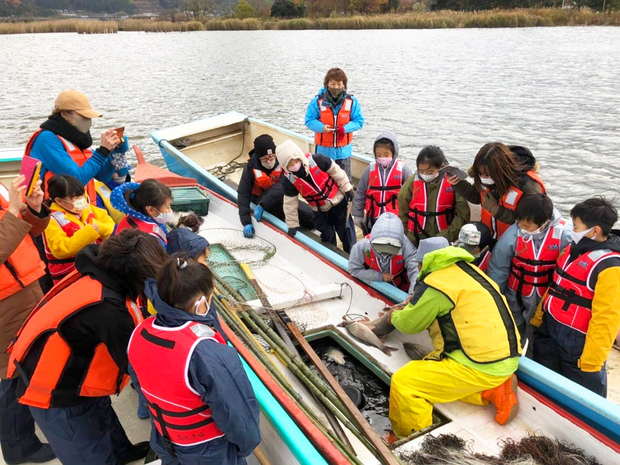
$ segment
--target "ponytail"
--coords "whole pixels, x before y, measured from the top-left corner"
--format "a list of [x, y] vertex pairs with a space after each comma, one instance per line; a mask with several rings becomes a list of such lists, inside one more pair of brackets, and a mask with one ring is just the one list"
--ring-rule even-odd
[[203, 295], [208, 298], [213, 293], [214, 287], [214, 277], [211, 271], [207, 266], [191, 260], [185, 252], [179, 252], [172, 255], [162, 267], [157, 277], [157, 287], [160, 297], [169, 305], [175, 308], [186, 311], [190, 310], [196, 300], [197, 296]]

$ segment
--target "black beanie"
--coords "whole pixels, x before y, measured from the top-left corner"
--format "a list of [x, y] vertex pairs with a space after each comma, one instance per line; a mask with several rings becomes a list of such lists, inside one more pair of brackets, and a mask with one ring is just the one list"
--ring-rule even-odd
[[257, 158], [261, 158], [272, 153], [275, 157], [276, 146], [271, 135], [264, 134], [257, 137], [254, 141], [254, 154]]

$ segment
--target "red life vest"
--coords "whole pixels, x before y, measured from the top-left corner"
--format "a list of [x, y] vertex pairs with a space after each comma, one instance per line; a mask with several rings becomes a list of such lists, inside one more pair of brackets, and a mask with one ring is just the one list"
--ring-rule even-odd
[[155, 316], [146, 319], [133, 333], [128, 348], [129, 360], [139, 380], [142, 391], [147, 401], [155, 427], [160, 435], [173, 444], [180, 446], [190, 446], [203, 443], [224, 436], [211, 417], [211, 410], [201, 399], [199, 394], [188, 381], [188, 367], [192, 354], [200, 341], [207, 340], [226, 345], [225, 341], [217, 331], [199, 322], [190, 322], [176, 328], [162, 327], [155, 324]]
[[[75, 357], [69, 344], [63, 336], [63, 324], [73, 316], [85, 309], [111, 298], [122, 300], [135, 326], [143, 320], [141, 311], [136, 303], [105, 287], [97, 280], [76, 271], [54, 287], [38, 304], [27, 319], [9, 348], [10, 355], [8, 367], [8, 377], [20, 376], [26, 389], [19, 399], [20, 404], [46, 409], [54, 406], [54, 395], [72, 394], [84, 397], [101, 397], [120, 393], [129, 380], [129, 376], [119, 370], [104, 343], [98, 343], [91, 358], [86, 360]], [[62, 381], [66, 372], [84, 371], [78, 386], [65, 386]], [[35, 350], [30, 349], [41, 344], [42, 348]]]
[[[58, 135], [56, 135], [73, 161], [81, 168], [92, 156], [92, 152], [90, 149], [80, 150], [77, 146]], [[85, 190], [89, 200], [92, 205], [96, 205], [96, 192], [94, 179], [85, 185]], [[33, 133], [27, 143], [24, 155], [26, 156], [30, 156], [35, 140], [44, 129], [39, 129]], [[48, 170], [43, 160], [43, 166], [46, 170], [42, 186], [45, 194], [45, 198], [49, 198], [48, 190], [47, 186], [50, 178], [55, 174]]]
[[301, 178], [291, 173], [284, 174], [297, 189], [311, 207], [314, 207], [319, 210], [325, 205], [327, 200], [331, 200], [336, 196], [339, 191], [339, 186], [329, 174], [319, 168], [311, 154], [307, 152], [308, 166], [307, 173], [313, 183], [308, 182]]
[[282, 172], [282, 167], [278, 165], [278, 166], [274, 168], [270, 174], [268, 174], [258, 168], [252, 169], [254, 177], [254, 182], [252, 191], [252, 195], [258, 196], [271, 188], [277, 183], [279, 182]]
[[570, 263], [571, 244], [560, 253], [552, 282], [545, 297], [542, 308], [549, 313], [556, 321], [585, 334], [587, 332], [592, 313], [592, 302], [594, 295], [594, 289], [590, 287], [589, 283], [592, 273], [600, 262], [615, 257], [620, 257], [620, 253], [605, 249], [592, 251], [581, 255]]
[[[490, 211], [486, 210], [482, 205], [481, 214], [481, 220], [489, 229], [493, 238], [498, 240], [510, 226], [510, 224], [502, 222], [494, 218]], [[522, 190], [512, 185], [504, 196], [498, 202], [499, 205], [512, 211], [515, 210], [523, 194]], [[539, 175], [533, 171], [528, 171], [527, 176], [540, 184], [543, 193], [547, 192], [545, 186]], [[481, 205], [485, 194], [489, 191], [485, 188], [480, 195], [481, 201]]]
[[381, 175], [379, 164], [375, 161], [370, 164], [370, 169], [366, 193], [365, 210], [366, 216], [374, 221], [382, 214], [388, 212], [398, 215], [398, 204], [397, 200], [399, 192], [403, 182], [403, 172], [404, 162], [400, 160], [396, 160], [391, 166], [384, 183]]
[[483, 254], [480, 261], [478, 265], [477, 265], [479, 269], [485, 273], [487, 272], [490, 259], [492, 253], [488, 250], [486, 250]]
[[560, 220], [559, 224], [549, 227], [538, 251], [535, 249], [533, 240], [526, 242], [521, 235], [518, 235], [508, 283], [509, 288], [516, 292], [518, 301], [523, 296], [530, 297], [536, 292], [539, 298], [543, 296], [552, 278], [554, 269], [561, 250], [561, 240], [565, 225], [564, 221]]
[[[44, 240], [43, 243], [49, 271], [55, 285], [69, 274], [75, 270], [75, 257], [69, 257], [61, 259], [55, 257], [48, 247], [47, 240]], [[64, 232], [70, 239], [77, 231], [81, 230], [83, 226], [72, 221], [61, 211], [53, 211], [50, 216], [50, 221], [56, 221]], [[90, 223], [93, 217], [92, 212], [87, 218], [86, 223]], [[98, 244], [102, 242], [100, 238], [93, 243]]]
[[[37, 249], [32, 240], [31, 236], [27, 234], [17, 247], [5, 261], [4, 263], [0, 264], [0, 301], [5, 299], [13, 295], [34, 282], [45, 274], [45, 265], [41, 260]], [[0, 220], [2, 219], [9, 207], [9, 193], [5, 186], [0, 183]]]
[[[410, 283], [405, 266], [404, 256], [402, 255], [393, 255], [390, 264], [390, 269], [389, 273], [394, 276], [393, 282], [395, 286], [406, 292], [409, 292]], [[364, 258], [366, 269], [372, 269], [379, 272], [384, 272], [379, 265], [378, 260], [373, 248], [370, 245], [370, 234], [365, 237], [368, 242], [368, 246], [364, 251]]]
[[448, 228], [453, 219], [455, 206], [455, 195], [453, 187], [447, 180], [445, 176], [441, 179], [437, 199], [436, 205], [432, 206], [428, 205], [428, 199], [426, 182], [416, 176], [416, 178], [413, 184], [413, 194], [409, 206], [407, 231], [413, 233], [417, 237], [422, 234], [425, 237], [429, 237], [425, 230], [427, 219], [430, 217], [434, 217], [437, 223], [437, 227], [440, 232]]
[[[323, 105], [323, 99], [319, 98], [317, 103], [320, 111], [320, 120], [323, 124], [338, 128], [343, 126], [351, 121], [351, 115], [353, 100], [348, 94], [343, 100], [338, 113], [334, 114], [332, 107]], [[329, 147], [343, 147], [351, 144], [353, 137], [353, 132], [345, 133], [344, 136], [339, 137], [336, 132], [329, 132], [327, 133], [321, 132], [315, 134], [315, 145]]]
[[145, 221], [137, 218], [126, 215], [117, 226], [115, 234], [119, 234], [123, 229], [137, 229], [153, 236], [157, 238], [165, 244], [167, 244], [167, 235], [163, 228], [159, 225], [157, 223]]

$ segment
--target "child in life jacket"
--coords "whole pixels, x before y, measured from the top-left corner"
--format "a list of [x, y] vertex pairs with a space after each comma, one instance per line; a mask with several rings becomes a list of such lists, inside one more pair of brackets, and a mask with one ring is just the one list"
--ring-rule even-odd
[[111, 152], [112, 158], [112, 162], [117, 168], [112, 175], [111, 179], [107, 182], [103, 182], [96, 179], [94, 180], [96, 195], [96, 205], [97, 207], [106, 209], [116, 224], [120, 223], [125, 215], [113, 207], [110, 199], [112, 191], [117, 187], [127, 182], [131, 182], [131, 177], [129, 173], [130, 167], [127, 162], [125, 157], [130, 147], [127, 137], [123, 137], [120, 144]]
[[521, 335], [522, 344], [527, 339], [532, 340], [533, 327], [528, 323], [551, 282], [556, 263], [561, 251], [569, 244], [571, 228], [554, 206], [550, 198], [544, 194], [529, 194], [523, 196], [515, 211], [516, 223], [510, 226], [494, 247], [489, 263], [488, 274], [498, 285], [508, 302]]
[[226, 465], [246, 465], [246, 459], [260, 442], [259, 406], [236, 349], [227, 345], [221, 332], [215, 327], [210, 305], [214, 296], [214, 277], [208, 267], [189, 259], [186, 254], [178, 253], [172, 256], [159, 272], [156, 280], [146, 280], [146, 295], [157, 311], [157, 315], [147, 319], [134, 330], [128, 348], [128, 356], [151, 413], [152, 428], [151, 447], [165, 464], [187, 464], [210, 463]]
[[127, 228], [138, 229], [158, 238], [166, 248], [167, 242], [167, 231], [166, 224], [173, 222], [175, 218], [171, 206], [173, 199], [171, 189], [155, 179], [148, 179], [140, 183], [126, 183], [118, 187], [112, 192], [111, 199], [112, 206], [126, 215], [117, 226], [116, 234]]
[[498, 240], [502, 235], [516, 220], [515, 211], [523, 195], [534, 193], [545, 193], [545, 186], [542, 180], [530, 163], [524, 164], [522, 153], [526, 148], [513, 146], [521, 155], [516, 155], [504, 144], [496, 142], [484, 145], [479, 151], [475, 158], [471, 172], [474, 181], [473, 185], [465, 180], [459, 180], [457, 176], [448, 177], [448, 182], [454, 186], [454, 191], [473, 204], [481, 205], [481, 220], [490, 229], [493, 239]]
[[551, 283], [530, 323], [536, 327], [534, 334], [534, 360], [604, 397], [607, 393], [606, 361], [620, 326], [620, 237], [610, 231], [618, 219], [617, 209], [608, 201], [600, 197], [595, 197], [578, 204], [569, 212], [573, 222], [572, 241], [560, 254]]
[[474, 256], [474, 261], [470, 262], [482, 271], [487, 273], [489, 261], [491, 256], [491, 250], [495, 242], [491, 237], [488, 227], [483, 222], [471, 222], [466, 224], [462, 227], [457, 240], [453, 245], [464, 249]]
[[50, 273], [55, 284], [75, 269], [74, 263], [75, 257], [85, 246], [94, 243], [100, 243], [111, 235], [114, 229], [114, 222], [105, 210], [89, 204], [85, 197], [85, 189], [77, 178], [66, 175], [58, 175], [51, 178], [48, 184], [48, 190], [50, 197], [51, 220], [44, 232], [44, 247]]
[[448, 181], [445, 174], [440, 169], [449, 164], [443, 152], [439, 147], [430, 145], [423, 148], [418, 155], [416, 162], [417, 170], [416, 174], [405, 182], [398, 196], [399, 216], [408, 237], [416, 247], [420, 240], [431, 237], [444, 237], [450, 242], [455, 241], [462, 226], [470, 220], [470, 210], [467, 201], [459, 195]]
[[368, 166], [362, 175], [357, 187], [352, 214], [355, 225], [361, 228], [364, 233], [368, 234], [380, 215], [387, 212], [398, 215], [398, 195], [402, 186], [413, 174], [412, 170], [399, 157], [399, 145], [395, 135], [389, 132], [379, 134], [374, 143], [373, 150], [375, 160]]
[[415, 258], [417, 250], [405, 236], [401, 221], [394, 213], [384, 213], [378, 218], [369, 234], [354, 245], [351, 251], [349, 259], [349, 272], [353, 277], [367, 281], [380, 281], [389, 282], [411, 295], [418, 275], [418, 264]]

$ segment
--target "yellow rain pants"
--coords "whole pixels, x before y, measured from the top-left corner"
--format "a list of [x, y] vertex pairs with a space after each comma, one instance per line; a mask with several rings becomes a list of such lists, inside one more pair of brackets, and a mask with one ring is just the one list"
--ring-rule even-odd
[[400, 369], [392, 376], [390, 394], [389, 415], [395, 434], [402, 438], [412, 433], [432, 425], [432, 411], [434, 403], [445, 403], [459, 400], [473, 404], [486, 406], [489, 402], [481, 398], [481, 392], [497, 387], [507, 380], [510, 376], [493, 376], [465, 366], [447, 357], [440, 361], [411, 361]]

